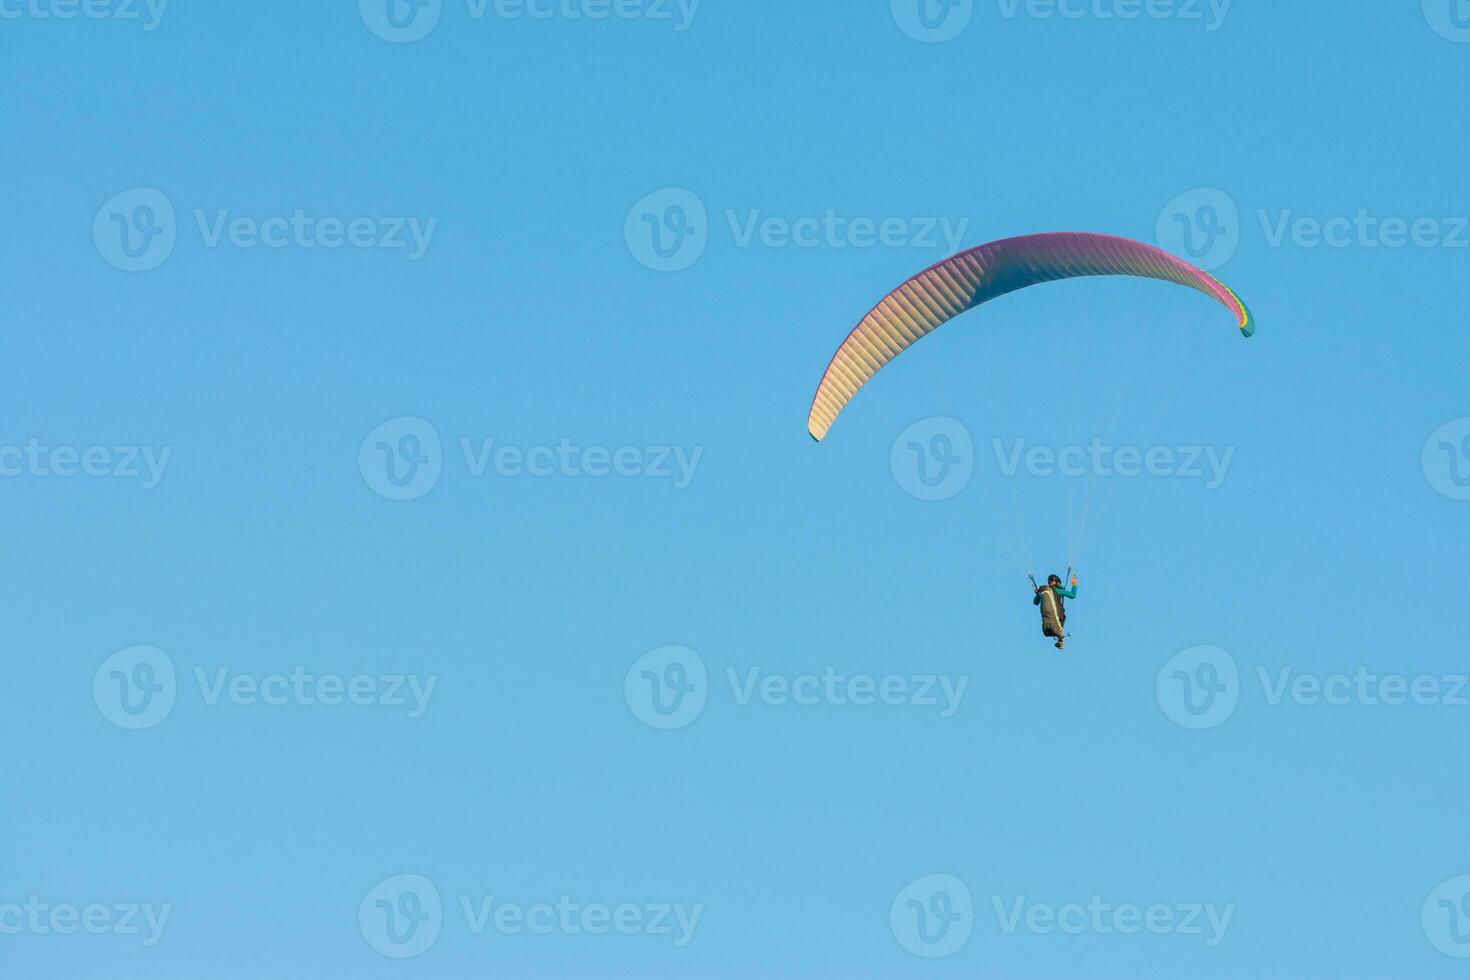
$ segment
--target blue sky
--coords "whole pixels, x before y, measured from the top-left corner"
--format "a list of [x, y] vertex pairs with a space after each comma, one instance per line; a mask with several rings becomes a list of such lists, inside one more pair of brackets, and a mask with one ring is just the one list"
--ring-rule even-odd
[[[9, 625], [0, 728], [8, 746], [0, 827], [0, 969], [12, 977], [951, 976], [1462, 976], [1470, 946], [1465, 657], [1453, 587], [1470, 538], [1463, 89], [1470, 58], [1470, 11], [1461, 0], [1364, 4], [1091, 0], [806, 4], [540, 2], [143, 4], [0, 0], [5, 358], [0, 427]], [[1125, 234], [1207, 264], [1252, 305], [1260, 331], [1247, 342], [1205, 297], [1150, 282], [1076, 281], [1010, 296], [954, 322], [886, 368], [816, 445], [804, 422], [821, 370], [851, 325], [888, 289], [957, 246], [1055, 229]], [[1042, 639], [1023, 572], [1061, 571], [1072, 558], [1082, 579], [1065, 654]], [[1008, 459], [1093, 446], [1157, 454], [1156, 474], [1069, 476]], [[969, 441], [938, 500], [913, 468], [936, 434]]]

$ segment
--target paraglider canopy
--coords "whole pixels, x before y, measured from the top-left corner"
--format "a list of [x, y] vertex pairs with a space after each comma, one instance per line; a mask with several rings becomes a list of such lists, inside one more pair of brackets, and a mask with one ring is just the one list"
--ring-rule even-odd
[[1046, 233], [1000, 240], [957, 253], [917, 274], [887, 295], [860, 321], [836, 351], [819, 384], [809, 413], [808, 432], [819, 442], [857, 390], [903, 350], [950, 319], [992, 299], [1026, 287], [1064, 279], [1094, 276], [1130, 276], [1172, 282], [1198, 290], [1216, 300], [1233, 315], [1243, 337], [1254, 334], [1254, 321], [1246, 306], [1233, 291], [1208, 273], [1157, 248], [1125, 238], [1091, 233]]

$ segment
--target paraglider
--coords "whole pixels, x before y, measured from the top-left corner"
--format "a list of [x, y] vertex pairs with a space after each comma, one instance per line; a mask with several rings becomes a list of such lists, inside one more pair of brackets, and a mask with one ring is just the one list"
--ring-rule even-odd
[[1062, 579], [1054, 574], [1048, 576], [1047, 585], [1043, 587], [1036, 585], [1035, 578], [1031, 578], [1034, 594], [1033, 605], [1040, 607], [1043, 635], [1056, 639], [1055, 647], [1060, 650], [1064, 648], [1064, 642], [1067, 635], [1064, 630], [1067, 617], [1064, 600], [1077, 598], [1077, 578], [1069, 572], [1070, 589], [1064, 588]]
[[[1124, 276], [1172, 282], [1204, 293], [1231, 314], [1243, 338], [1255, 333], [1255, 319], [1238, 295], [1208, 272], [1150, 245], [1111, 235], [1069, 232], [1036, 234], [1000, 240], [962, 251], [921, 271], [887, 294], [861, 319], [836, 350], [820, 380], [809, 411], [807, 429], [813, 439], [820, 442], [858, 390], [908, 347], [954, 317], [1001, 296], [1034, 285], [1079, 277]], [[1076, 579], [1068, 568], [1069, 589], [1057, 575], [1050, 576], [1046, 587], [1037, 586], [1033, 576], [1034, 603], [1042, 613], [1043, 633], [1065, 648], [1065, 600], [1076, 596]]]

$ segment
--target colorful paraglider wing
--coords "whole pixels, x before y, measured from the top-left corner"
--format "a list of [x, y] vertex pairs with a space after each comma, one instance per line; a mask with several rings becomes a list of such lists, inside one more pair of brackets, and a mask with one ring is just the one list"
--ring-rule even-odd
[[1236, 294], [1210, 274], [1155, 247], [1120, 237], [1086, 233], [1049, 233], [1000, 240], [955, 254], [909, 279], [877, 304], [856, 326], [835, 353], [819, 385], [809, 414], [808, 431], [819, 442], [852, 397], [876, 372], [914, 342], [953, 317], [1004, 294], [1041, 283], [1087, 276], [1127, 276], [1157, 279], [1191, 287], [1215, 299], [1235, 316], [1241, 333], [1248, 338], [1256, 329], [1250, 312]]

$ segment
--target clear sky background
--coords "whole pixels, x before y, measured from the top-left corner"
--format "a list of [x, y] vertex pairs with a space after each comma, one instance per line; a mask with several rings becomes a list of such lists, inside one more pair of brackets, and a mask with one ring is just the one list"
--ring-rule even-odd
[[[6, 683], [0, 687], [0, 972], [17, 978], [768, 977], [1454, 977], [1470, 969], [1468, 790], [1470, 695], [1458, 586], [1470, 533], [1466, 359], [1468, 10], [1444, 2], [1167, 4], [959, 5], [928, 34], [911, 3], [702, 3], [692, 12], [635, 0], [603, 20], [595, 0], [559, 0], [546, 18], [445, 0], [392, 28], [381, 3], [175, 3], [61, 19], [61, 0], [0, 0], [3, 364], [0, 404]], [[1018, 293], [950, 324], [883, 371], [817, 445], [804, 430], [811, 394], [836, 344], [883, 292], [949, 252], [928, 218], [959, 228], [962, 247], [1032, 231], [1089, 230], [1135, 237], [1208, 263], [1252, 305], [1260, 331], [1247, 342], [1205, 297], [1156, 283], [1088, 281]], [[1090, 445], [1233, 452], [1225, 477], [1004, 474], [995, 447]], [[220, 217], [259, 223], [298, 213], [384, 232], [403, 219], [435, 223], [426, 248], [264, 246], [210, 237]], [[750, 674], [963, 682], [960, 704], [852, 703], [823, 689], [810, 705], [743, 693]], [[507, 904], [636, 905], [638, 935], [474, 927], [461, 908]], [[1070, 903], [1230, 909], [1227, 929], [1120, 935], [1103, 912], [1069, 935], [1043, 924]], [[948, 499], [919, 500], [899, 433], [952, 417], [974, 443]], [[1065, 654], [1042, 638], [1023, 572], [1061, 572], [1072, 557], [1082, 579]], [[292, 689], [278, 705], [215, 689], [299, 670], [361, 683], [371, 704], [327, 704]], [[743, 236], [751, 221], [828, 215], [909, 229], [869, 248], [848, 224], [806, 246]], [[464, 457], [492, 446], [628, 449], [622, 477], [580, 454], [545, 477]], [[1434, 686], [1435, 695], [1395, 705], [1368, 679], [1331, 704], [1274, 685], [1360, 674]], [[693, 690], [645, 698], [646, 654], [672, 644]], [[387, 476], [378, 442], [425, 459], [408, 501]], [[689, 942], [650, 927], [659, 903], [702, 908]], [[102, 935], [60, 934], [55, 909], [95, 904]], [[130, 902], [170, 913], [156, 944], [121, 921]], [[434, 689], [423, 712], [386, 700], [402, 675]], [[662, 264], [644, 218], [693, 234]], [[383, 895], [398, 915], [438, 895], [442, 914], [384, 928]], [[662, 474], [662, 446], [696, 460], [690, 480]], [[1330, 245], [1300, 221], [1338, 222]], [[1016, 903], [1041, 917], [1007, 930]]]

